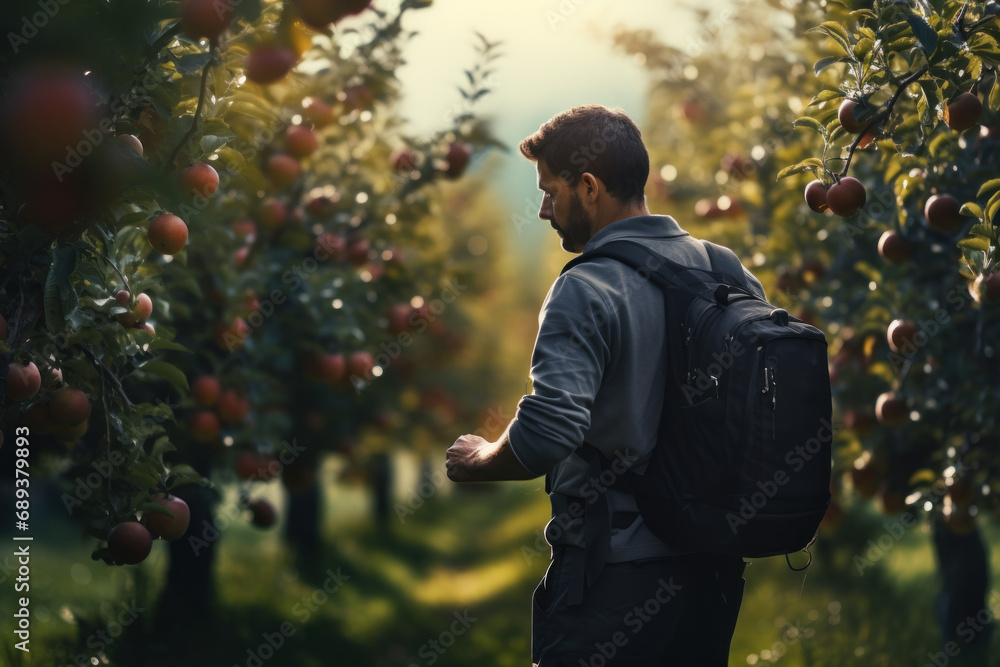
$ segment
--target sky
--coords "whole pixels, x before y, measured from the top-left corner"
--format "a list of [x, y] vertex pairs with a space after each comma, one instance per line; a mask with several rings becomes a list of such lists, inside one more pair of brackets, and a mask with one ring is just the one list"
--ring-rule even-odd
[[[511, 151], [500, 155], [495, 177], [499, 193], [519, 221], [510, 225], [519, 246], [532, 246], [550, 230], [547, 224], [522, 224], [533, 218], [540, 202], [534, 167], [516, 153], [516, 144], [554, 114], [578, 104], [593, 103], [623, 107], [642, 128], [650, 76], [631, 57], [612, 51], [611, 33], [616, 26], [650, 29], [664, 41], [682, 47], [702, 29], [686, 4], [673, 0], [434, 0], [433, 7], [408, 13], [404, 28], [420, 32], [405, 48], [406, 63], [397, 73], [403, 85], [402, 108], [412, 133], [421, 134], [449, 127], [449, 119], [462, 100], [456, 86], [466, 81], [463, 71], [476, 63], [474, 32], [479, 32], [492, 42], [500, 41], [502, 57], [496, 61], [493, 90], [474, 112], [492, 122], [494, 133]], [[699, 0], [697, 4], [721, 14], [726, 0]]]

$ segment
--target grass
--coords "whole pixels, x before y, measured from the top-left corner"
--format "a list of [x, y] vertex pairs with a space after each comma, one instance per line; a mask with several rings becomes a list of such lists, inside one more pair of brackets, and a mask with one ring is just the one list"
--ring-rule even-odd
[[[441, 492], [385, 532], [370, 525], [364, 515], [365, 497], [361, 489], [341, 488], [328, 492], [321, 554], [300, 562], [274, 531], [259, 531], [238, 520], [226, 530], [216, 558], [216, 601], [202, 618], [196, 609], [169, 629], [156, 623], [153, 608], [164, 581], [167, 554], [160, 543], [144, 565], [112, 569], [89, 559], [92, 542], [66, 538], [73, 527], [56, 519], [59, 507], [54, 508], [48, 530], [37, 535], [32, 554], [32, 660], [11, 649], [9, 637], [0, 651], [0, 664], [68, 666], [99, 630], [111, 631], [125, 601], [145, 610], [105, 647], [105, 664], [125, 667], [294, 665], [304, 667], [336, 665], [393, 666], [526, 665], [530, 642], [530, 594], [547, 567], [547, 554], [531, 558], [541, 528], [548, 517], [548, 501], [537, 482], [499, 486], [476, 492]], [[815, 563], [804, 573], [791, 571], [781, 558], [756, 560], [748, 568], [744, 601], [731, 652], [731, 665], [834, 666], [924, 665], [941, 648], [933, 612], [938, 585], [927, 531], [912, 527], [874, 566], [859, 574], [853, 558], [884, 530], [882, 519], [861, 508], [850, 515], [839, 533], [817, 545]], [[989, 527], [994, 572], [1000, 570], [1000, 534]], [[3, 595], [2, 613], [11, 613], [11, 596]], [[1000, 638], [994, 637], [994, 654], [1000, 655]], [[338, 568], [343, 580], [336, 588]]]

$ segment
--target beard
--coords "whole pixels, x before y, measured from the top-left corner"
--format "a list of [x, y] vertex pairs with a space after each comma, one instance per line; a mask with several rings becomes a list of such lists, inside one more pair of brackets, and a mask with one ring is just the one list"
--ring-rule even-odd
[[553, 220], [551, 224], [555, 228], [561, 239], [561, 247], [568, 252], [579, 253], [591, 236], [592, 218], [584, 208], [578, 195], [574, 191], [571, 198], [569, 211], [565, 221], [559, 220]]

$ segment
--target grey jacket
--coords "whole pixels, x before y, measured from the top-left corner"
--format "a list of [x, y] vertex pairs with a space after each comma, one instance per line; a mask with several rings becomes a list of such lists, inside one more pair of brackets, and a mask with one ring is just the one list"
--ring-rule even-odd
[[[665, 320], [662, 291], [637, 271], [612, 259], [600, 258], [578, 265], [556, 279], [543, 303], [531, 365], [532, 393], [523, 397], [509, 431], [511, 448], [522, 465], [536, 474], [551, 473], [552, 520], [546, 525], [545, 538], [550, 545], [583, 545], [583, 518], [567, 508], [567, 498], [587, 498], [601, 482], [588, 478], [588, 467], [581, 457], [572, 455], [585, 440], [611, 458], [619, 447], [627, 446], [638, 458], [630, 462], [633, 469], [641, 473], [657, 439], [666, 379]], [[707, 250], [671, 217], [654, 215], [624, 219], [608, 225], [587, 242], [584, 252], [618, 238], [639, 241], [654, 251], [687, 266], [710, 269]], [[678, 553], [653, 535], [640, 518], [624, 529], [612, 529], [608, 562], [619, 562]], [[613, 489], [607, 495], [612, 513], [637, 511], [633, 496]], [[744, 268], [751, 286], [764, 295], [760, 282]]]

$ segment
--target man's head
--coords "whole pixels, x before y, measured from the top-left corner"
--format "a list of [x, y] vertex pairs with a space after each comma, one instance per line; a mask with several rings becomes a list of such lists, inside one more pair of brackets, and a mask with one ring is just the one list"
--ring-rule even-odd
[[637, 127], [622, 109], [611, 109], [598, 105], [584, 105], [558, 114], [542, 125], [537, 132], [523, 140], [518, 147], [523, 156], [536, 163], [539, 179], [539, 188], [544, 193], [539, 217], [550, 222], [560, 235], [564, 249], [578, 253], [594, 233], [608, 224], [622, 218], [647, 213], [643, 191], [649, 172], [649, 158]]

